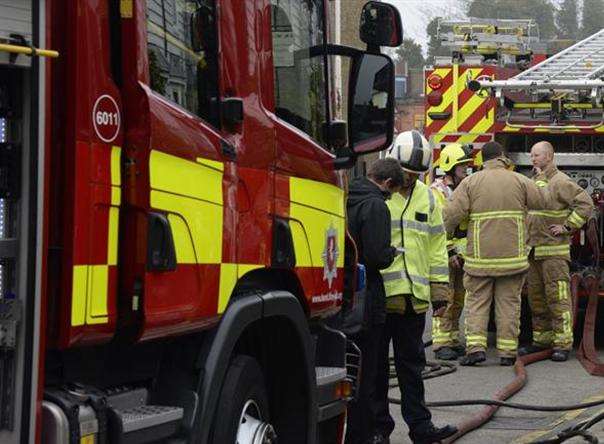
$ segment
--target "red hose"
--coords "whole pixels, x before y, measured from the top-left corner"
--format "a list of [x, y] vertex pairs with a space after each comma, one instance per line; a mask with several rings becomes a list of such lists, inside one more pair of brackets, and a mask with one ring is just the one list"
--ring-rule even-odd
[[[502, 389], [498, 391], [494, 394], [493, 399], [503, 401], [509, 398], [523, 388], [527, 379], [527, 374], [524, 366], [535, 362], [547, 359], [551, 356], [552, 350], [548, 350], [523, 356], [518, 358], [514, 367], [515, 377], [511, 382]], [[475, 415], [457, 425], [459, 431], [454, 435], [442, 441], [447, 444], [455, 441], [469, 432], [478, 428], [490, 420], [499, 408], [499, 406], [485, 406]]]
[[[596, 276], [589, 275], [584, 277], [582, 283], [588, 294], [588, 303], [584, 321], [582, 341], [578, 349], [577, 356], [579, 360], [588, 373], [595, 376], [604, 376], [604, 363], [600, 362], [595, 347], [595, 342], [594, 338], [595, 334], [597, 309], [598, 309], [599, 286], [599, 282]], [[571, 286], [571, 292], [574, 290]], [[574, 291], [579, 290], [576, 287]]]

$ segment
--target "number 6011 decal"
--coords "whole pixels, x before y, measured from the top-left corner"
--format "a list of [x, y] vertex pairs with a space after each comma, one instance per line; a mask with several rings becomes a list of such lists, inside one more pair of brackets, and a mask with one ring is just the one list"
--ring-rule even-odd
[[120, 112], [116, 101], [110, 95], [101, 95], [96, 101], [93, 108], [92, 117], [94, 129], [98, 137], [104, 142], [109, 143], [115, 140], [119, 133], [121, 121]]

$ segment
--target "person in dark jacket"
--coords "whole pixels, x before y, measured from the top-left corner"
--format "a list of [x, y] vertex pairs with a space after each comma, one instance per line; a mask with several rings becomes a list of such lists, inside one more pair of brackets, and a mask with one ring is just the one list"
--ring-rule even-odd
[[361, 381], [356, 400], [349, 405], [346, 444], [366, 444], [371, 438], [375, 425], [375, 414], [372, 410], [372, 400], [375, 389], [378, 364], [377, 354], [386, 318], [385, 293], [382, 277], [380, 271], [390, 266], [396, 254], [396, 250], [391, 244], [390, 213], [385, 201], [393, 193], [398, 191], [403, 183], [403, 172], [398, 162], [394, 159], [380, 159], [371, 164], [366, 177], [354, 179], [350, 185], [347, 203], [348, 229], [357, 246], [359, 262], [365, 266], [367, 275], [366, 325], [363, 331], [352, 338], [361, 350], [362, 356]]

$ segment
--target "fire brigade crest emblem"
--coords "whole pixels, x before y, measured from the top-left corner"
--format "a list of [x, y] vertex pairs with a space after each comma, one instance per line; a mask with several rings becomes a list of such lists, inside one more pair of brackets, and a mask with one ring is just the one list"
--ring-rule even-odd
[[327, 280], [329, 289], [331, 288], [334, 280], [337, 276], [337, 260], [339, 256], [339, 251], [337, 243], [337, 231], [332, 225], [326, 232], [325, 248], [322, 254], [322, 257], [324, 265], [324, 269], [323, 280]]

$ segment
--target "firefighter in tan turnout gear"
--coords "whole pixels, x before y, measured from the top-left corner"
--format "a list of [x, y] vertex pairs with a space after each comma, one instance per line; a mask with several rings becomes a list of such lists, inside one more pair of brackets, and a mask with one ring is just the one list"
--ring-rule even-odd
[[525, 221], [527, 210], [545, 208], [547, 193], [538, 188], [529, 178], [510, 170], [511, 162], [505, 156], [502, 146], [496, 142], [489, 142], [482, 147], [483, 169], [462, 181], [455, 191], [444, 211], [444, 220], [447, 231], [451, 234], [465, 217], [469, 219], [467, 248], [464, 267], [464, 286], [466, 290], [466, 307], [465, 330], [467, 353], [460, 361], [460, 365], [473, 365], [486, 360], [487, 330], [491, 304], [494, 299], [497, 334], [497, 347], [501, 365], [513, 365], [516, 357], [520, 319], [521, 291], [528, 266], [525, 232]]
[[[434, 318], [432, 324], [432, 334], [435, 357], [444, 360], [454, 360], [464, 355], [465, 349], [459, 341], [459, 320], [464, 306], [465, 290], [463, 286], [463, 258], [466, 247], [467, 221], [463, 221], [452, 236], [447, 238], [447, 248], [449, 259], [449, 301], [443, 316]], [[431, 188], [440, 205], [444, 208], [451, 197], [454, 190], [467, 175], [468, 166], [473, 162], [471, 150], [468, 146], [457, 143], [448, 144], [441, 152], [438, 161], [438, 167], [445, 174], [438, 178], [431, 184]]]
[[554, 351], [551, 357], [552, 361], [566, 361], [573, 344], [572, 313], [569, 284], [570, 238], [572, 231], [581, 228], [593, 212], [593, 204], [589, 195], [565, 174], [557, 169], [554, 162], [554, 149], [550, 143], [544, 141], [534, 145], [531, 150], [531, 159], [534, 167], [540, 171], [534, 178], [536, 185], [547, 188], [552, 200], [545, 210], [529, 211], [529, 244], [532, 248], [529, 258], [530, 266], [528, 277], [528, 296], [532, 313], [533, 345], [519, 349], [521, 355], [545, 349], [553, 346]]

